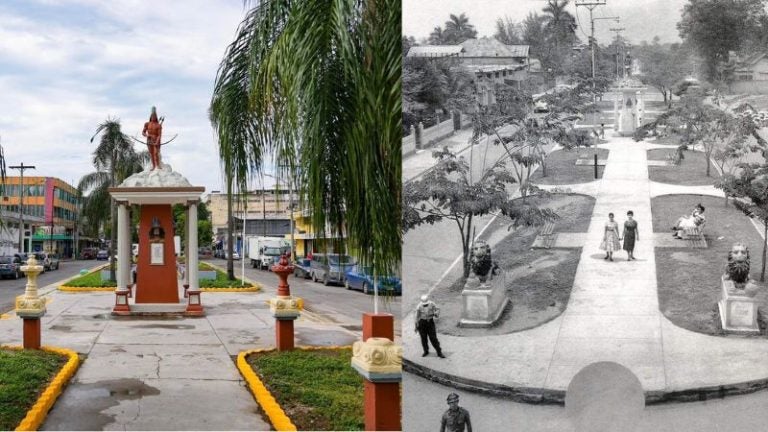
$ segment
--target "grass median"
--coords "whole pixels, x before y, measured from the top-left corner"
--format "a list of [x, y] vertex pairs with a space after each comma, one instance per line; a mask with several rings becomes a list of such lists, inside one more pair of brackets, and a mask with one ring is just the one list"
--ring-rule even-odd
[[32, 350], [17, 350], [0, 347], [0, 430], [14, 430], [23, 419], [52, 380], [67, 361], [67, 357], [57, 354], [44, 351]]
[[247, 357], [247, 362], [279, 403], [287, 415], [299, 430], [364, 430], [363, 379], [351, 366], [351, 348], [340, 349], [297, 350], [282, 352], [273, 351], [253, 354]]

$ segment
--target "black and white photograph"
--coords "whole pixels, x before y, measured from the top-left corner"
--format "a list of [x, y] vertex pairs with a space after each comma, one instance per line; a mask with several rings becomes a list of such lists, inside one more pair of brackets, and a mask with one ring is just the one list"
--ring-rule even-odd
[[410, 431], [763, 431], [768, 423], [768, 366], [766, 256], [768, 207], [768, 2], [761, 0], [447, 0], [403, 0], [403, 53], [403, 184], [403, 429]]

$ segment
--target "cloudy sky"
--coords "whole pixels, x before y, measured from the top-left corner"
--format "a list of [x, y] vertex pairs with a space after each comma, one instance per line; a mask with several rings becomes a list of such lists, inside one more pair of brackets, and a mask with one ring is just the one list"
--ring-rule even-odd
[[[118, 0], [1, 0], [0, 5], [0, 139], [8, 165], [29, 164], [38, 167], [24, 174], [57, 177], [75, 185], [82, 175], [93, 171], [91, 156], [94, 146], [89, 141], [99, 123], [110, 117], [120, 118], [124, 132], [138, 137], [153, 105], [164, 118], [164, 138], [178, 134], [178, 138], [162, 148], [163, 161], [188, 178], [192, 184], [205, 186], [207, 190], [221, 190], [222, 180], [213, 132], [207, 117], [207, 111], [218, 65], [245, 12], [242, 0]], [[18, 175], [18, 171], [9, 169], [9, 175]], [[137, 144], [138, 151], [147, 148]]]
[[[495, 31], [495, 19], [507, 16], [516, 22], [522, 21], [531, 12], [541, 13], [541, 9], [548, 3], [544, 0], [403, 0], [403, 33], [420, 39], [428, 36], [434, 27], [443, 26], [451, 14], [465, 13], [478, 31], [480, 36], [492, 36]], [[680, 40], [675, 26], [680, 17], [680, 11], [687, 0], [607, 0], [606, 5], [595, 8], [593, 17], [620, 17], [621, 21], [617, 24], [614, 20], [602, 19], [595, 21], [595, 32], [598, 43], [605, 43], [615, 36], [609, 29], [613, 27], [626, 27], [623, 35], [633, 43], [638, 43], [644, 40], [651, 41], [657, 34], [663, 42], [675, 42]], [[589, 11], [584, 7], [576, 8], [572, 0], [566, 10], [578, 18], [580, 28], [576, 32], [585, 43], [590, 30]]]

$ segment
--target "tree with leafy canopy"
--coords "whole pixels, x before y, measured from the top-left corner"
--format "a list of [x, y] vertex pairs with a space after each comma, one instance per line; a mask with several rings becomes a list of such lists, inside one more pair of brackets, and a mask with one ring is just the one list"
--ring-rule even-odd
[[495, 23], [496, 29], [494, 36], [495, 39], [505, 44], [512, 45], [518, 45], [522, 43], [520, 32], [520, 25], [511, 20], [507, 15], [503, 18], [497, 18]]
[[432, 153], [437, 159], [435, 166], [418, 179], [403, 184], [403, 228], [404, 232], [424, 224], [434, 224], [443, 220], [450, 220], [455, 222], [461, 236], [463, 259], [463, 275], [468, 278], [470, 271], [470, 252], [473, 239], [473, 220], [478, 217], [496, 212], [509, 220], [511, 226], [533, 225], [558, 217], [552, 210], [538, 207], [531, 203], [510, 199], [507, 188], [515, 183], [515, 179], [506, 168], [503, 158], [497, 161], [478, 178], [473, 180], [469, 163], [462, 157], [458, 157], [446, 149]]
[[725, 198], [725, 205], [728, 205], [729, 197], [738, 196], [734, 192], [739, 184], [737, 175], [751, 153], [767, 150], [765, 141], [761, 139], [753, 139], [759, 128], [750, 116], [735, 116], [729, 117], [723, 126], [723, 143], [713, 152], [713, 159], [722, 174], [714, 186], [723, 190]]
[[741, 164], [740, 174], [734, 179], [728, 191], [735, 196], [745, 198], [741, 200], [734, 201], [735, 205], [747, 215], [751, 217], [756, 217], [763, 223], [763, 239], [762, 266], [760, 279], [761, 283], [765, 281], [766, 259], [766, 255], [768, 243], [768, 164], [765, 163], [761, 164]]
[[234, 190], [245, 191], [249, 178], [257, 176], [271, 157], [282, 185], [290, 178], [297, 184], [301, 207], [308, 209], [314, 232], [336, 238], [344, 232], [343, 247], [356, 255], [361, 265], [372, 265], [377, 274], [392, 274], [399, 268], [402, 242], [401, 132], [402, 114], [401, 83], [402, 63], [401, 2], [397, 0], [366, 0], [312, 1], [265, 0], [253, 3], [221, 61], [214, 85], [210, 116], [217, 137], [222, 171], [227, 181], [227, 193], [231, 197]]
[[93, 225], [103, 225], [110, 224], [112, 228], [103, 230], [108, 231], [111, 239], [109, 248], [110, 264], [110, 280], [115, 281], [115, 263], [114, 250], [116, 243], [117, 230], [116, 203], [109, 193], [108, 189], [119, 185], [124, 180], [133, 174], [142, 171], [145, 164], [149, 163], [149, 155], [147, 151], [136, 152], [130, 138], [122, 132], [119, 119], [109, 118], [98, 126], [91, 142], [96, 136], [100, 136], [100, 140], [93, 153], [92, 162], [97, 171], [85, 175], [80, 179], [77, 187], [78, 193], [83, 197], [82, 215]]
[[477, 32], [472, 24], [469, 23], [469, 18], [463, 13], [457, 16], [453, 14], [449, 14], [449, 20], [445, 22], [445, 29], [443, 33], [445, 44], [459, 44], [469, 39], [473, 39], [477, 37]]
[[671, 98], [674, 85], [690, 74], [692, 67], [690, 52], [682, 44], [659, 44], [659, 37], [655, 37], [650, 45], [644, 41], [633, 50], [641, 65], [641, 73], [638, 78], [643, 82], [656, 88], [663, 96], [665, 103], [671, 102]]
[[695, 48], [700, 57], [704, 59], [704, 72], [707, 79], [711, 82], [724, 81], [724, 76], [720, 67], [730, 61], [729, 52], [738, 51], [748, 40], [750, 35], [755, 33], [759, 30], [762, 17], [766, 14], [765, 8], [766, 0], [689, 0], [683, 9], [681, 19], [676, 25], [681, 38]]
[[681, 143], [692, 147], [699, 145], [705, 154], [706, 176], [710, 176], [711, 166], [710, 161], [715, 150], [724, 146], [725, 142], [734, 134], [737, 126], [731, 114], [706, 102], [702, 91], [690, 90], [671, 108], [660, 115], [654, 120], [636, 129], [634, 136], [635, 141], [643, 140], [651, 131], [657, 130], [660, 126], [664, 126], [668, 131], [681, 135]]
[[545, 28], [547, 35], [546, 41], [551, 47], [551, 53], [552, 61], [549, 66], [558, 70], [563, 63], [570, 55], [572, 45], [577, 41], [576, 32], [577, 26], [575, 17], [565, 9], [570, 4], [570, 0], [548, 0], [547, 4], [543, 9], [544, 16], [546, 20]]

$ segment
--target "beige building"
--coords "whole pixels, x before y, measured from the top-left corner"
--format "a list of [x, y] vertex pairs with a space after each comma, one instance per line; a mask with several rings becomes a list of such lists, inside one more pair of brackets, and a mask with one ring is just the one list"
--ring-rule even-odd
[[[243, 219], [245, 223], [245, 236], [283, 236], [290, 233], [291, 229], [290, 221], [291, 217], [290, 207], [292, 200], [288, 190], [264, 189], [259, 189], [248, 192], [245, 206], [239, 194], [234, 195], [232, 212], [234, 220], [236, 240], [235, 249], [239, 251], [241, 247], [243, 228]], [[212, 191], [205, 199], [205, 203], [210, 214], [215, 242], [220, 245], [226, 243], [227, 223], [227, 194], [219, 191]], [[294, 192], [293, 201], [294, 208], [298, 206], [298, 197]]]

